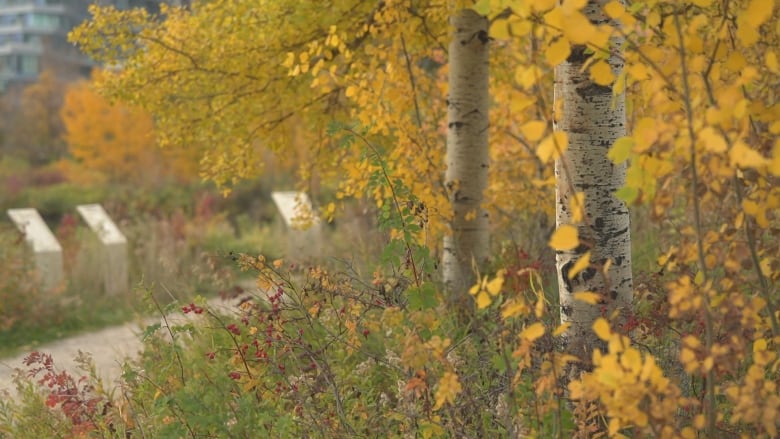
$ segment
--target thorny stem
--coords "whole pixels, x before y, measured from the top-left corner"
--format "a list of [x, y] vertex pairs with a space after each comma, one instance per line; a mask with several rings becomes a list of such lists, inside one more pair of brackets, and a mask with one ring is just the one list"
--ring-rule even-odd
[[[686, 62], [686, 53], [684, 45], [684, 37], [678, 12], [676, 10], [673, 17], [679, 40], [679, 52], [682, 71], [683, 93], [683, 100], [685, 105], [687, 121], [687, 127], [690, 143], [691, 171], [691, 192], [694, 214], [694, 224], [696, 235], [698, 262], [699, 268], [705, 282], [707, 278], [706, 266], [704, 254], [703, 233], [701, 224], [699, 200], [697, 193], [698, 183], [698, 176], [696, 166], [696, 157], [695, 134], [693, 130], [693, 111], [691, 103], [690, 87], [688, 81], [688, 70]], [[714, 369], [710, 367], [706, 374], [706, 403], [704, 407], [706, 422], [705, 432], [708, 437], [713, 437], [716, 429]], [[706, 291], [703, 292], [704, 307], [705, 341], [708, 354], [712, 352], [713, 340], [713, 325], [708, 295]]]
[[238, 342], [235, 336], [225, 325], [222, 319], [218, 315], [218, 314], [210, 310], [207, 310], [209, 316], [213, 318], [218, 324], [220, 328], [224, 329], [228, 334], [236, 349], [236, 351], [239, 355], [248, 377], [250, 380], [254, 377], [249, 367], [248, 362], [241, 347]]
[[[362, 140], [367, 146], [374, 153], [377, 158], [381, 168], [383, 176], [389, 187], [393, 199], [393, 203], [400, 218], [402, 228], [405, 232], [407, 229], [407, 225], [403, 215], [395, 188], [390, 178], [384, 163], [379, 153], [375, 148], [364, 136], [348, 127], [344, 129]], [[413, 273], [416, 287], [420, 289], [421, 283], [421, 276], [416, 266], [412, 249], [408, 241], [404, 238], [404, 245], [409, 256], [410, 265]]]
[[[150, 293], [151, 299], [164, 322], [166, 330], [171, 338], [171, 342], [174, 347], [173, 351], [177, 360], [179, 367], [182, 384], [183, 386], [186, 385], [186, 382], [184, 369], [183, 362], [179, 353], [175, 346], [176, 344], [175, 336], [171, 328], [170, 324], [168, 320], [165, 312], [162, 308], [159, 303], [154, 296], [155, 295]], [[162, 285], [163, 289], [170, 295], [172, 294], [165, 285]]]

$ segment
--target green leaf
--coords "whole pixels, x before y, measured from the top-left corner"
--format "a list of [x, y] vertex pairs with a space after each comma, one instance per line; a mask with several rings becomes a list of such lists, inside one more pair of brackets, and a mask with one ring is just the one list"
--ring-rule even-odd
[[614, 144], [610, 149], [607, 155], [608, 157], [613, 163], [618, 164], [622, 163], [628, 159], [633, 148], [634, 144], [633, 137], [622, 137], [616, 140]]
[[622, 187], [615, 192], [615, 196], [620, 200], [624, 202], [629, 205], [633, 203], [637, 198], [639, 194], [639, 190], [637, 188], [629, 187]]
[[146, 341], [147, 339], [153, 335], [161, 328], [161, 324], [160, 323], [157, 323], [147, 326], [142, 335], [142, 341]]
[[408, 305], [411, 309], [420, 310], [429, 309], [435, 307], [438, 303], [435, 286], [430, 281], [422, 284], [419, 288], [413, 288], [409, 290], [407, 294], [408, 300]]

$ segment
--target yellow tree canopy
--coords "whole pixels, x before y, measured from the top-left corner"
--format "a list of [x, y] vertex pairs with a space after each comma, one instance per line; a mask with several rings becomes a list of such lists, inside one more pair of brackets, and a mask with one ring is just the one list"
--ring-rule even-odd
[[[97, 82], [101, 93], [145, 108], [154, 115], [161, 145], [181, 144], [201, 154], [201, 173], [223, 186], [261, 171], [260, 149], [267, 148], [285, 154], [289, 149], [293, 131], [309, 145], [308, 163], [301, 163], [299, 177], [306, 181], [313, 171], [336, 187], [339, 198], [367, 194], [381, 204], [390, 194], [387, 185], [370, 185], [372, 176], [380, 171], [380, 156], [391, 178], [405, 184], [426, 206], [434, 229], [444, 224], [450, 215], [443, 180], [443, 164], [446, 111], [446, 48], [450, 30], [448, 18], [455, 11], [453, 2], [353, 1], [322, 3], [316, 2], [248, 0], [236, 1], [195, 2], [190, 9], [163, 7], [160, 17], [152, 17], [142, 10], [120, 11], [110, 8], [92, 7], [93, 19], [73, 31], [70, 38], [101, 62], [122, 66]], [[489, 205], [499, 207], [494, 212], [518, 211], [514, 207], [553, 208], [537, 202], [538, 187], [551, 170], [540, 170], [532, 151], [517, 141], [528, 142], [517, 124], [525, 112], [533, 112], [534, 93], [516, 85], [507, 59], [528, 52], [506, 43], [493, 52], [497, 72], [492, 82], [495, 96], [503, 100], [518, 100], [511, 115], [502, 107], [491, 113], [491, 141], [495, 166]], [[533, 175], [538, 181], [535, 187], [521, 175]], [[349, 128], [364, 139], [347, 136]]]

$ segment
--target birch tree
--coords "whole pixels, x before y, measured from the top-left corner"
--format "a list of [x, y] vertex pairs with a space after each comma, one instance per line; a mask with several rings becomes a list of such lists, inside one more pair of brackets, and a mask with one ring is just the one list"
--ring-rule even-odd
[[488, 19], [472, 10], [462, 10], [451, 19], [455, 30], [449, 49], [450, 56], [446, 169], [445, 181], [452, 209], [451, 230], [444, 240], [443, 273], [446, 286], [455, 301], [468, 297], [464, 292], [475, 283], [475, 267], [480, 265], [488, 257], [488, 214], [482, 207], [488, 174], [488, 113], [489, 95], [488, 72]]
[[[568, 351], [586, 361], [590, 360], [592, 351], [599, 343], [592, 329], [593, 324], [602, 314], [602, 308], [606, 305], [611, 309], [630, 304], [632, 296], [631, 249], [630, 244], [629, 212], [624, 202], [615, 197], [615, 191], [624, 186], [626, 171], [625, 163], [617, 165], [607, 155], [611, 146], [626, 133], [625, 97], [623, 93], [614, 94], [611, 86], [596, 82], [592, 73], [585, 67], [591, 56], [584, 45], [573, 45], [567, 59], [556, 67], [554, 95], [555, 107], [562, 113], [556, 116], [556, 130], [566, 133], [568, 148], [556, 162], [556, 233], [564, 234], [576, 227], [577, 245], [558, 247], [556, 261], [558, 276], [562, 323], [570, 323], [564, 338]], [[589, 1], [582, 13], [595, 25], [605, 24], [610, 20], [602, 11], [601, 1]], [[613, 52], [606, 58], [609, 68], [615, 73], [621, 70], [622, 66], [619, 56]], [[615, 50], [620, 46], [621, 41], [613, 35], [610, 46]], [[578, 296], [578, 292], [592, 292], [600, 296], [589, 295]]]

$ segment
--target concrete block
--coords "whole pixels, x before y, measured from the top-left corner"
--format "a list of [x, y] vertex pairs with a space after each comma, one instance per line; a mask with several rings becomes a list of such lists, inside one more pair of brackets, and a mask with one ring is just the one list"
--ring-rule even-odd
[[89, 227], [96, 235], [102, 244], [103, 252], [100, 269], [103, 273], [105, 292], [110, 295], [128, 292], [129, 281], [128, 274], [127, 239], [108, 215], [101, 205], [97, 204], [77, 205], [77, 210]]
[[51, 290], [61, 285], [64, 279], [63, 270], [63, 255], [62, 248], [54, 235], [35, 208], [22, 208], [20, 209], [10, 209], [6, 212], [18, 229], [25, 235], [25, 239], [33, 252], [37, 269], [42, 286], [46, 289]]
[[288, 257], [297, 259], [307, 257], [319, 257], [321, 252], [322, 232], [321, 220], [313, 210], [311, 202], [306, 193], [293, 191], [278, 191], [271, 194], [273, 200], [280, 212], [289, 231], [288, 248]]

